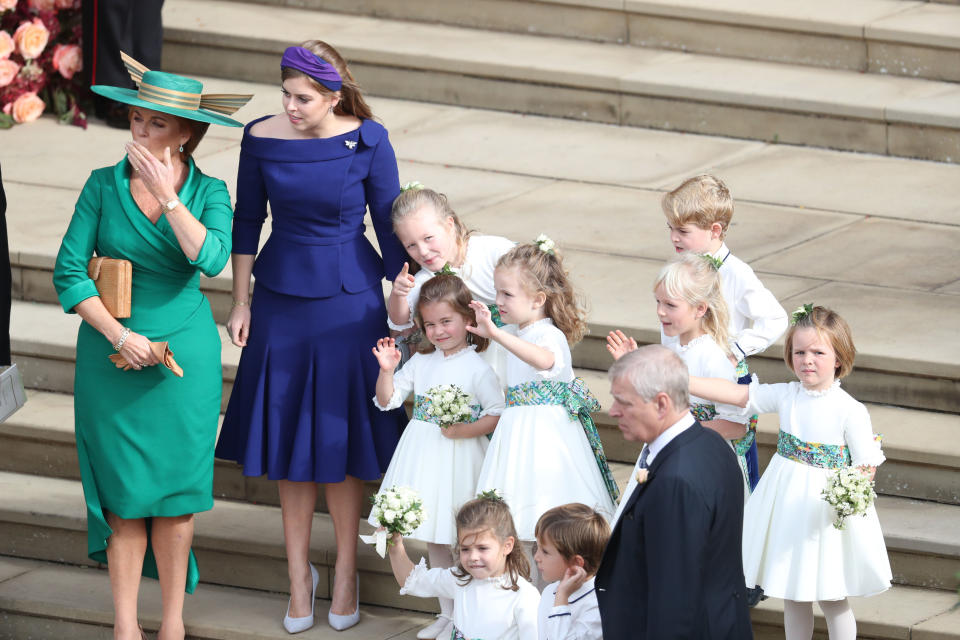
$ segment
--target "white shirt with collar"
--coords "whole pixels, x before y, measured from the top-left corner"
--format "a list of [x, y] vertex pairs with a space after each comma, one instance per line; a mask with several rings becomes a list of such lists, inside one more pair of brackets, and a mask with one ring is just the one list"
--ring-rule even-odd
[[546, 586], [542, 594], [538, 611], [538, 640], [602, 640], [602, 631], [600, 614], [594, 584], [595, 577], [591, 577], [569, 596], [567, 605], [553, 606], [559, 581]]
[[[646, 461], [648, 467], [652, 465], [657, 455], [665, 446], [695, 423], [695, 419], [689, 411], [685, 411], [684, 415], [675, 423], [662, 432], [652, 443], [647, 444], [644, 448], [649, 450]], [[610, 527], [614, 527], [637, 484], [636, 476], [639, 469], [640, 459], [639, 456], [624, 491]]]
[[[785, 332], [788, 322], [787, 313], [774, 296], [762, 283], [749, 265], [732, 254], [724, 242], [712, 256], [723, 262], [719, 272], [721, 279], [724, 299], [728, 306], [731, 347], [735, 355], [740, 359], [763, 352]], [[661, 344], [665, 345], [678, 338], [665, 336], [661, 330]]]

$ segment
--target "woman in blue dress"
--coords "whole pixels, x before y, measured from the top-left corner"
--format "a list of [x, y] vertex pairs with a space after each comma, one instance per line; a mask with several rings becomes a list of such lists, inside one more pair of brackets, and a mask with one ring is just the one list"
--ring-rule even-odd
[[[281, 64], [283, 113], [254, 120], [246, 126], [242, 141], [233, 232], [233, 307], [227, 326], [231, 340], [244, 349], [215, 455], [240, 462], [245, 476], [267, 475], [278, 482], [291, 588], [284, 626], [291, 634], [311, 627], [318, 574], [308, 561], [310, 531], [319, 483], [326, 484], [326, 499], [334, 524], [337, 554], [329, 624], [339, 630], [356, 624], [359, 618], [356, 552], [364, 480], [378, 479], [389, 463], [405, 419], [404, 411], [380, 412], [371, 404], [379, 368], [369, 349], [388, 330], [381, 281], [398, 275], [406, 256], [390, 227], [390, 207], [400, 188], [396, 160], [384, 127], [375, 122], [341, 56], [324, 42], [311, 41], [286, 49]], [[364, 215], [368, 205], [383, 259], [364, 237]], [[268, 201], [273, 215], [271, 236], [255, 259]], [[251, 272], [256, 278], [256, 294], [249, 296]]]

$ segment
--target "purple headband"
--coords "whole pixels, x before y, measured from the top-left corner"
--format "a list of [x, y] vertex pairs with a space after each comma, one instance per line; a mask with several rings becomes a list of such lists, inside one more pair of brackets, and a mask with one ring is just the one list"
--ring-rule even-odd
[[342, 79], [339, 73], [331, 64], [307, 49], [299, 46], [291, 46], [285, 50], [282, 57], [281, 66], [297, 70], [309, 76], [331, 91], [337, 91], [341, 89]]

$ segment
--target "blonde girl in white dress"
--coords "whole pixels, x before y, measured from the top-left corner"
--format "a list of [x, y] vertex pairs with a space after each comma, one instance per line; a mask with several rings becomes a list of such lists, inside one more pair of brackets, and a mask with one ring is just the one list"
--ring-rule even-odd
[[537, 616], [540, 594], [528, 580], [530, 565], [518, 542], [516, 529], [508, 506], [503, 500], [489, 494], [470, 501], [456, 515], [458, 564], [452, 569], [427, 568], [423, 560], [415, 566], [406, 553], [401, 536], [394, 534], [389, 552], [391, 565], [402, 595], [448, 598], [453, 600], [453, 631], [443, 640], [534, 640], [538, 637]]
[[837, 314], [825, 307], [806, 305], [794, 313], [794, 323], [786, 335], [784, 357], [788, 367], [797, 375], [799, 381], [783, 384], [736, 385], [722, 380], [691, 378], [691, 393], [744, 407], [745, 414], [778, 412], [780, 423], [777, 450], [746, 505], [743, 542], [744, 572], [748, 587], [760, 586], [767, 595], [784, 599], [784, 623], [787, 640], [810, 640], [813, 632], [813, 602], [817, 601], [825, 616], [830, 640], [855, 640], [856, 623], [847, 598], [851, 596], [869, 596], [890, 588], [891, 570], [879, 521], [872, 505], [863, 517], [849, 517], [843, 530], [834, 527], [835, 513], [820, 494], [835, 469], [851, 466], [859, 467], [872, 479], [877, 468], [885, 459], [865, 407], [841, 389], [839, 380], [851, 372], [856, 351], [848, 324]]
[[[673, 259], [662, 268], [653, 286], [658, 319], [665, 339], [663, 344], [678, 354], [686, 364], [691, 376], [725, 379], [735, 383], [738, 379], [736, 359], [729, 345], [729, 316], [718, 268], [711, 257], [687, 252]], [[750, 493], [746, 454], [753, 441], [753, 433], [749, 431], [750, 418], [744, 415], [739, 407], [717, 403], [697, 397], [690, 397], [691, 412], [703, 426], [716, 431], [726, 439], [737, 456], [744, 482], [744, 500]], [[615, 359], [636, 348], [635, 342], [621, 339], [622, 333], [614, 332], [608, 336], [608, 349]], [[632, 486], [626, 492], [628, 496], [632, 490]]]
[[600, 407], [581, 380], [574, 378], [569, 344], [576, 344], [585, 332], [585, 323], [560, 258], [551, 241], [543, 236], [537, 243], [516, 246], [499, 260], [494, 276], [497, 289], [497, 305], [503, 321], [517, 326], [516, 334], [495, 326], [484, 303], [473, 301], [479, 326], [467, 330], [501, 344], [507, 351], [507, 405], [489, 446], [477, 484], [478, 491], [499, 490], [512, 508], [520, 539], [531, 558], [537, 520], [548, 509], [572, 502], [588, 504], [608, 520], [612, 517], [617, 493], [589, 412]]
[[[414, 276], [406, 265], [395, 280], [387, 302], [388, 322], [391, 329], [409, 334], [414, 325], [414, 314], [421, 287], [433, 275], [442, 271], [459, 275], [476, 300], [482, 302], [494, 311], [496, 293], [493, 278], [494, 269], [500, 257], [514, 246], [513, 242], [503, 237], [477, 234], [467, 229], [450, 205], [446, 196], [414, 182], [414, 186], [405, 185], [404, 190], [394, 201], [391, 216], [395, 233], [410, 256], [421, 268]], [[505, 363], [505, 354], [496, 344], [483, 353], [484, 360], [493, 367], [502, 381]]]
[[[382, 482], [382, 487], [405, 486], [417, 491], [428, 514], [427, 519], [409, 537], [427, 542], [431, 568], [445, 568], [454, 565], [450, 549], [457, 541], [454, 517], [461, 505], [473, 498], [488, 441], [486, 435], [493, 431], [504, 408], [503, 391], [493, 370], [477, 354], [487, 346], [488, 340], [467, 332], [466, 327], [475, 323], [474, 311], [470, 308], [471, 296], [464, 283], [454, 275], [439, 275], [425, 282], [418, 302], [416, 318], [427, 339], [429, 352], [415, 354], [400, 371], [394, 373], [400, 357], [392, 338], [381, 339], [373, 351], [381, 367], [376, 389], [375, 406], [385, 411], [399, 407], [412, 391], [415, 395], [413, 418], [404, 430]], [[441, 428], [426, 410], [432, 401], [427, 392], [437, 386], [454, 384], [471, 396], [473, 414], [470, 421]], [[452, 599], [440, 597], [440, 614], [435, 622], [418, 633], [419, 638], [450, 637], [443, 632], [452, 620]], [[370, 524], [377, 526], [377, 521], [371, 517]]]

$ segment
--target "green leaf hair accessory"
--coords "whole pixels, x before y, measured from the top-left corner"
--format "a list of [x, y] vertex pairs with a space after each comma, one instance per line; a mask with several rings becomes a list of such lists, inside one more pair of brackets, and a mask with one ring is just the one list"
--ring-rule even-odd
[[425, 185], [418, 181], [412, 181], [404, 184], [401, 188], [401, 193], [411, 190], [421, 190], [425, 188]]
[[719, 270], [723, 264], [723, 261], [709, 254], [699, 254], [701, 258], [702, 258], [712, 266], [715, 270], [719, 271]]
[[456, 276], [457, 274], [453, 269], [450, 263], [446, 262], [440, 271], [436, 272], [435, 275], [449, 275]]
[[501, 493], [496, 489], [490, 489], [488, 490], [482, 491], [477, 494], [476, 497], [478, 499], [488, 500], [496, 502], [504, 502], [504, 499]]
[[791, 314], [791, 319], [792, 325], [796, 325], [803, 320], [811, 315], [813, 310], [813, 303], [809, 303], [801, 306]]
[[551, 255], [555, 255], [555, 242], [545, 234], [541, 234], [535, 239], [534, 243], [540, 250]]

